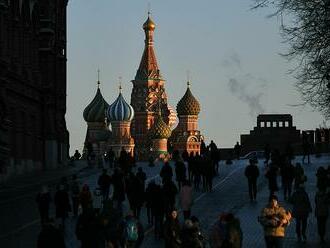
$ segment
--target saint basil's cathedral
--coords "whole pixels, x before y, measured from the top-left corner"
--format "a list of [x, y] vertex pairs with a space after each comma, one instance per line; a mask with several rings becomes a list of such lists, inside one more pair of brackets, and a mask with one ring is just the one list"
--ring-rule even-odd
[[[187, 89], [184, 95], [177, 104], [176, 111], [168, 104], [165, 89], [165, 81], [160, 72], [154, 50], [154, 43], [153, 39], [155, 28], [155, 24], [148, 14], [148, 18], [143, 25], [145, 36], [145, 45], [141, 61], [133, 82], [133, 86], [130, 105], [124, 98], [121, 92], [121, 86], [117, 99], [113, 103], [109, 105], [102, 95], [99, 85], [95, 96], [91, 103], [86, 107], [83, 113], [83, 117], [87, 123], [87, 130], [84, 149], [85, 152], [92, 150], [97, 156], [105, 153], [111, 149], [118, 157], [122, 149], [138, 159], [145, 159], [151, 156], [156, 157], [160, 157], [166, 155], [169, 149], [178, 151], [181, 153], [185, 151], [189, 153], [200, 153], [200, 145], [203, 137], [198, 129], [198, 115], [200, 111], [200, 104], [191, 92], [189, 81], [187, 84]], [[179, 120], [176, 128], [177, 116]]]

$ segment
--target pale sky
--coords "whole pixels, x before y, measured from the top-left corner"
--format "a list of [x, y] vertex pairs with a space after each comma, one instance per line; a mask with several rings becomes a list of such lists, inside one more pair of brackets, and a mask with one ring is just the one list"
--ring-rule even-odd
[[187, 71], [189, 69], [192, 92], [200, 102], [202, 111], [199, 116], [199, 127], [208, 142], [211, 138], [221, 147], [232, 147], [240, 138], [240, 134], [247, 133], [256, 125], [256, 116], [261, 113], [292, 114], [295, 127], [299, 129], [314, 129], [323, 123], [323, 117], [309, 107], [293, 107], [301, 102], [299, 95], [294, 86], [295, 78], [287, 72], [293, 67], [278, 53], [285, 52], [286, 47], [279, 34], [279, 20], [266, 18], [270, 11], [266, 9], [255, 11], [250, 10], [251, 0], [148, 0], [70, 0], [68, 7], [68, 49], [67, 108], [66, 120], [70, 136], [70, 151], [83, 148], [87, 125], [83, 118], [83, 111], [93, 98], [96, 92], [97, 68], [101, 70], [101, 91], [106, 101], [110, 104], [115, 100], [118, 94], [118, 77], [122, 77], [123, 91], [126, 101], [130, 102], [132, 83], [141, 58], [144, 46], [144, 34], [142, 26], [147, 17], [148, 2], [151, 6], [152, 17], [156, 25], [154, 38], [156, 55], [161, 72], [166, 81], [165, 86], [169, 104], [174, 107], [186, 91]]

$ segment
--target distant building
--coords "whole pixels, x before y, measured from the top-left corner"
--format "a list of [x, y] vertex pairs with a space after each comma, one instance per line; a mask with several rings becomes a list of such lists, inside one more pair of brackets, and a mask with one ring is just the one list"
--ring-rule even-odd
[[46, 1], [18, 1], [0, 0], [0, 181], [5, 179], [12, 175], [22, 174], [31, 171], [57, 167], [65, 165], [68, 157], [69, 143], [69, 135], [67, 130], [65, 118], [66, 108], [66, 65], [67, 61], [66, 44], [67, 39], [66, 30], [66, 12], [68, 0]]
[[257, 125], [254, 129], [250, 131], [250, 134], [241, 134], [241, 144], [242, 154], [245, 154], [251, 151], [264, 150], [266, 144], [269, 144], [271, 149], [277, 149], [280, 151], [284, 151], [284, 150], [288, 144], [295, 146], [300, 145], [301, 141], [300, 130], [297, 130], [295, 126], [293, 126], [293, 117], [289, 114], [262, 114], [257, 117]]

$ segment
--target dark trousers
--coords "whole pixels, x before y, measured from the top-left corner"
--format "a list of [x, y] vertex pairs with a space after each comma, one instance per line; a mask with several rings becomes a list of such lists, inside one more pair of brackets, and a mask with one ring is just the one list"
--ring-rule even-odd
[[73, 212], [74, 216], [78, 216], [78, 214], [79, 200], [78, 196], [73, 196], [72, 198], [72, 202]]
[[298, 238], [302, 237], [300, 236], [306, 237], [307, 220], [307, 216], [302, 216], [304, 217], [296, 217], [296, 233]]
[[283, 246], [283, 239], [285, 238], [281, 237], [267, 236], [265, 236], [266, 247], [269, 248], [282, 248]]
[[320, 216], [322, 217], [317, 217], [317, 223], [318, 229], [318, 233], [321, 239], [324, 239], [326, 229], [327, 217], [328, 216]]
[[284, 198], [287, 199], [291, 197], [292, 187], [292, 185], [293, 181], [289, 180], [283, 180], [283, 186]]
[[191, 214], [191, 210], [185, 210], [187, 211], [183, 211], [184, 219], [185, 220], [189, 219]]
[[251, 201], [252, 200], [256, 200], [257, 190], [257, 180], [248, 180], [249, 196]]

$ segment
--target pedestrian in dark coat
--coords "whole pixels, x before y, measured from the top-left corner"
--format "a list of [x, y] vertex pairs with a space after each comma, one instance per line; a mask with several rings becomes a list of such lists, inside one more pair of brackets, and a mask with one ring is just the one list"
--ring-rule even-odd
[[126, 181], [126, 192], [128, 200], [130, 204], [130, 207], [133, 213], [136, 218], [139, 218], [142, 205], [143, 205], [144, 199], [144, 186], [135, 175], [131, 172], [130, 172], [128, 177]]
[[77, 175], [73, 175], [72, 180], [70, 186], [71, 195], [72, 205], [73, 213], [76, 218], [78, 215], [79, 202], [80, 186], [79, 181], [77, 179]]
[[164, 201], [165, 203], [164, 197], [164, 193], [160, 185], [156, 184], [153, 190], [151, 195], [153, 200], [151, 206], [152, 210], [151, 210], [154, 217], [155, 237], [156, 239], [160, 239], [163, 234], [163, 222], [165, 211], [165, 206]]
[[98, 243], [98, 236], [99, 228], [95, 214], [92, 208], [89, 208], [84, 211], [78, 218], [76, 226], [76, 233], [77, 239], [81, 241], [81, 248], [96, 248]]
[[53, 220], [46, 220], [48, 221], [44, 222], [40, 233], [38, 237], [37, 244], [37, 248], [66, 248], [65, 244], [63, 234], [58, 228], [56, 228]]
[[204, 246], [201, 240], [199, 235], [200, 235], [198, 227], [195, 225], [193, 223], [190, 219], [187, 219], [184, 224], [181, 234], [182, 244], [181, 248], [203, 248]]
[[329, 194], [326, 193], [325, 189], [321, 189], [316, 193], [315, 198], [315, 215], [317, 219], [318, 231], [318, 232], [321, 242], [324, 242], [324, 239], [326, 231], [327, 221], [329, 213], [330, 198]]
[[56, 217], [62, 219], [62, 224], [64, 228], [65, 220], [68, 216], [69, 211], [71, 211], [70, 201], [69, 200], [69, 196], [67, 192], [64, 187], [64, 185], [60, 185], [59, 188], [59, 189], [55, 194], [54, 201], [56, 209]]
[[298, 240], [299, 241], [304, 240], [302, 241], [307, 241], [306, 232], [308, 215], [312, 210], [310, 201], [308, 195], [305, 190], [303, 186], [304, 185], [300, 185], [293, 194], [290, 199], [290, 201], [293, 205], [292, 215], [296, 220], [296, 232]]
[[322, 190], [327, 188], [327, 182], [328, 184], [327, 180], [328, 180], [327, 176], [327, 172], [324, 167], [320, 166], [317, 171], [316, 175], [317, 181], [317, 186], [318, 190]]
[[153, 207], [152, 209], [154, 200], [153, 198], [155, 190], [156, 185], [154, 180], [152, 180], [148, 185], [145, 192], [145, 198], [147, 213], [148, 220], [148, 224], [153, 224], [154, 218]]
[[289, 199], [291, 197], [293, 181], [295, 176], [295, 168], [290, 161], [291, 160], [287, 160], [287, 161], [283, 166], [281, 169], [282, 183], [283, 191], [285, 200]]
[[178, 214], [176, 210], [172, 210], [168, 216], [167, 220], [165, 221], [164, 228], [164, 234], [165, 244], [165, 248], [180, 248], [182, 244], [181, 237], [181, 228], [178, 219]]
[[98, 184], [102, 194], [103, 201], [107, 200], [109, 195], [109, 191], [111, 182], [111, 177], [107, 174], [107, 170], [105, 169], [103, 169], [102, 175], [99, 176], [98, 180]]
[[176, 178], [179, 188], [180, 190], [181, 188], [181, 187], [186, 178], [186, 169], [185, 164], [181, 161], [180, 160], [175, 163], [175, 168]]
[[114, 200], [116, 204], [116, 208], [122, 210], [122, 203], [125, 199], [125, 183], [123, 174], [119, 168], [116, 168], [113, 175], [112, 175], [113, 193], [113, 200]]
[[138, 172], [136, 174], [137, 179], [138, 179], [143, 186], [143, 189], [145, 189], [145, 182], [147, 178], [146, 174], [143, 170], [142, 167], [138, 167]]
[[81, 192], [79, 194], [79, 202], [81, 205], [83, 211], [85, 211], [87, 209], [92, 208], [93, 204], [92, 194], [91, 193], [87, 184], [85, 184], [82, 188]]
[[42, 189], [43, 190], [39, 193], [38, 194], [36, 199], [38, 206], [39, 211], [41, 220], [41, 223], [45, 223], [49, 218], [49, 208], [51, 200], [51, 197], [49, 192], [47, 186], [43, 186]]
[[299, 185], [303, 184], [307, 181], [307, 177], [305, 175], [304, 170], [300, 163], [297, 163], [295, 167], [295, 177], [294, 181], [295, 179], [294, 186], [296, 190], [299, 186]]
[[[204, 166], [203, 171], [204, 169], [204, 176], [203, 181], [204, 187], [205, 185], [205, 191], [210, 192], [212, 191], [213, 187], [213, 179], [216, 173], [215, 170], [214, 164], [211, 163], [213, 163], [212, 160], [206, 157], [206, 158], [203, 159]], [[205, 184], [204, 185], [204, 180], [205, 180]]]
[[250, 201], [256, 201], [257, 189], [257, 179], [259, 176], [259, 170], [258, 166], [254, 163], [253, 159], [250, 159], [249, 161], [249, 165], [246, 167], [245, 172], [245, 176], [246, 176], [248, 180], [248, 184]]
[[269, 167], [269, 168], [265, 175], [268, 180], [268, 185], [270, 193], [269, 196], [269, 200], [273, 194], [274, 195], [275, 192], [278, 191], [277, 177], [278, 167], [273, 164], [272, 163]]
[[172, 180], [173, 174], [172, 168], [171, 167], [169, 163], [167, 162], [166, 161], [162, 168], [160, 172], [160, 177], [162, 178], [162, 182], [165, 183], [165, 181], [169, 181]]
[[173, 182], [174, 181], [166, 181], [164, 184], [162, 189], [163, 193], [164, 201], [165, 213], [168, 214], [169, 214], [172, 209], [175, 208], [175, 201], [178, 190], [176, 186]]

